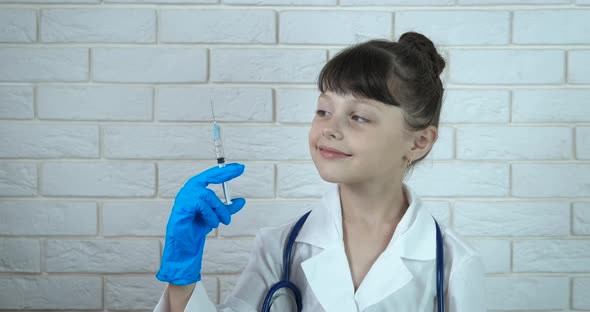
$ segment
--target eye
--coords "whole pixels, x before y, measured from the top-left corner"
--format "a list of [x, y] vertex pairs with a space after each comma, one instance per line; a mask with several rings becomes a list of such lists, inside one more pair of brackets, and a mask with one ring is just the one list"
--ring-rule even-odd
[[350, 118], [360, 123], [365, 123], [369, 122], [369, 120], [365, 118], [358, 115], [354, 115]]
[[320, 117], [324, 117], [327, 113], [328, 115], [328, 112], [324, 110], [317, 110], [316, 113], [316, 115]]

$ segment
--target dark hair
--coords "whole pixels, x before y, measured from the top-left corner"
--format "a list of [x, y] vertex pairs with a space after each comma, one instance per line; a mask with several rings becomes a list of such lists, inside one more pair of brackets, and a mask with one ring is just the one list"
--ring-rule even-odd
[[[324, 66], [318, 78], [318, 87], [321, 92], [330, 91], [340, 94], [351, 94], [358, 97], [373, 99], [388, 104], [400, 107], [404, 113], [405, 129], [416, 131], [424, 129], [432, 125], [438, 128], [444, 88], [439, 77], [445, 66], [445, 61], [437, 51], [432, 41], [420, 33], [412, 32], [406, 32], [400, 37], [398, 42], [383, 40], [373, 40], [352, 46], [341, 51]], [[420, 161], [428, 155], [429, 151], [421, 158], [415, 161]]]

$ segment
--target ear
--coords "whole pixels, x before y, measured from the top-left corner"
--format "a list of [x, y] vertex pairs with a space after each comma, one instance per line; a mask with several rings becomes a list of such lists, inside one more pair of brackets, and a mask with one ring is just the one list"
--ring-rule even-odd
[[414, 132], [413, 136], [413, 140], [411, 144], [410, 151], [413, 160], [421, 159], [425, 155], [432, 149], [432, 147], [438, 138], [438, 128], [434, 126], [430, 126], [425, 129]]

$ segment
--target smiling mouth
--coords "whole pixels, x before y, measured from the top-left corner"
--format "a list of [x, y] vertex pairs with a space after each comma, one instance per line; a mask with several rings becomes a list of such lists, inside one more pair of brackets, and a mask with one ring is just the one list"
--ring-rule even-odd
[[322, 157], [328, 159], [334, 159], [345, 158], [353, 155], [344, 153], [340, 151], [335, 149], [322, 146], [319, 147], [319, 152]]

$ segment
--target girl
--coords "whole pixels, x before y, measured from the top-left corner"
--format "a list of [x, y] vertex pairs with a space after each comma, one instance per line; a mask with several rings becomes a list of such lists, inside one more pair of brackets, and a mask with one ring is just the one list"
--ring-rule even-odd
[[[222, 168], [212, 168], [190, 179], [178, 193], [167, 227], [165, 248], [157, 278], [170, 283], [156, 307], [156, 311], [261, 311], [269, 288], [283, 278], [285, 270], [290, 270], [286, 277], [300, 290], [300, 303], [294, 291], [283, 288], [270, 297], [273, 311], [294, 311], [290, 307], [299, 303], [304, 311], [436, 311], [437, 299], [443, 299], [446, 312], [485, 312], [483, 266], [479, 257], [458, 235], [448, 228], [442, 230], [444, 256], [442, 294], [437, 295], [437, 226], [433, 218], [424, 208], [419, 197], [403, 181], [407, 171], [427, 156], [438, 137], [438, 128], [443, 92], [440, 74], [446, 64], [430, 40], [421, 34], [409, 32], [402, 35], [398, 42], [375, 40], [356, 45], [342, 51], [327, 63], [319, 75], [318, 86], [321, 93], [309, 135], [311, 157], [321, 177], [334, 185], [322, 199], [323, 207], [313, 211], [296, 226], [292, 223], [259, 231], [250, 260], [231, 294], [223, 305], [216, 307], [211, 303], [199, 281], [202, 255], [206, 234], [220, 223], [229, 224], [231, 216], [244, 206], [245, 200], [237, 197], [231, 205], [224, 205], [211, 190], [204, 188], [210, 183], [222, 183], [238, 176], [245, 170], [242, 164], [232, 164]], [[292, 237], [290, 264], [282, 264], [288, 238]], [[293, 236], [292, 231], [299, 226], [301, 230]]]

